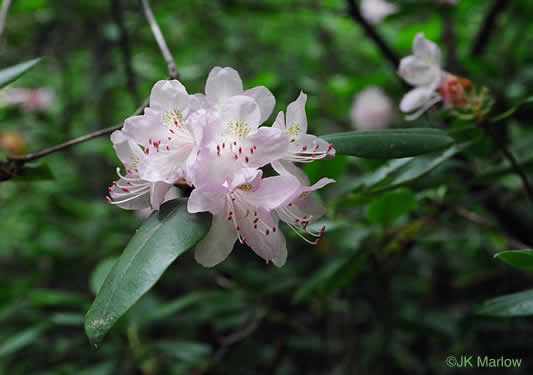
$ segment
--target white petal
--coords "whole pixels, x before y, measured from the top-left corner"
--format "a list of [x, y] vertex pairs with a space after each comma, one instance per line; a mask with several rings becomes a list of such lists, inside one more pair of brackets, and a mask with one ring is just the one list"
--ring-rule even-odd
[[188, 107], [189, 103], [189, 97], [185, 88], [178, 80], [163, 80], [157, 82], [152, 89], [150, 97], [150, 108], [159, 112], [164, 112], [172, 110], [182, 111]]
[[414, 86], [432, 85], [436, 81], [440, 81], [440, 75], [441, 71], [439, 66], [433, 64], [429, 64], [425, 61], [415, 56], [408, 56], [401, 59], [398, 73], [405, 81]]
[[426, 103], [432, 99], [436, 94], [431, 88], [425, 87], [418, 87], [408, 92], [403, 98], [400, 104], [400, 110], [407, 113], [415, 110], [421, 107]]
[[259, 86], [245, 91], [243, 94], [251, 97], [256, 101], [259, 106], [261, 113], [261, 118], [260, 123], [265, 122], [270, 116], [272, 112], [275, 105], [275, 99], [272, 93], [267, 88], [263, 86]]
[[225, 260], [232, 250], [235, 242], [237, 239], [237, 235], [231, 221], [228, 221], [225, 215], [223, 213], [213, 216], [211, 227], [206, 237], [199, 242], [196, 246], [194, 255], [197, 262], [206, 267], [212, 267]]
[[440, 69], [441, 65], [441, 51], [437, 44], [425, 38], [423, 33], [418, 33], [415, 37], [413, 44], [413, 52], [415, 56], [419, 58], [429, 62], [430, 64], [438, 66]]
[[145, 147], [150, 147], [151, 143], [157, 141], [166, 140], [169, 135], [171, 135], [167, 127], [166, 128], [161, 120], [160, 113], [146, 107], [144, 115], [128, 117], [125, 121], [122, 130], [123, 135], [136, 143]]
[[298, 98], [293, 102], [289, 104], [287, 108], [286, 119], [286, 128], [287, 135], [291, 138], [295, 138], [303, 134], [307, 134], [307, 119], [305, 111], [305, 107], [307, 99], [307, 95], [301, 92]]
[[236, 95], [242, 94], [243, 90], [243, 86], [242, 81], [237, 71], [229, 67], [224, 68], [216, 67], [211, 70], [208, 76], [205, 89], [205, 92], [208, 99], [216, 103], [224, 100]]

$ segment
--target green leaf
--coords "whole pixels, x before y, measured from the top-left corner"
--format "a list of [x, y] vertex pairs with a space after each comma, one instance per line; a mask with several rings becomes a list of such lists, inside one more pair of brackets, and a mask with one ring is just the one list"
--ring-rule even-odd
[[528, 271], [533, 271], [533, 250], [523, 250], [503, 251], [498, 253], [493, 256], [499, 259], [504, 262], [517, 268]]
[[38, 63], [40, 62], [41, 58], [30, 60], [10, 67], [0, 71], [0, 88], [4, 87], [17, 79], [29, 70]]
[[440, 165], [458, 152], [458, 148], [454, 146], [447, 149], [432, 156], [424, 156], [398, 159], [390, 161], [370, 174], [349, 184], [347, 183], [342, 187], [342, 192], [362, 190], [366, 190], [370, 192], [380, 192], [396, 188], [411, 183], [425, 175]]
[[478, 309], [476, 313], [480, 315], [499, 317], [517, 317], [533, 315], [533, 289], [499, 297], [485, 301]]
[[390, 129], [374, 131], [357, 131], [327, 135], [322, 137], [326, 141], [332, 143], [338, 155], [351, 155], [366, 158], [376, 158], [380, 159], [399, 158], [414, 156], [440, 150], [451, 145], [455, 141], [451, 137], [441, 130], [430, 128], [412, 128], [408, 129]]
[[388, 226], [402, 216], [407, 214], [416, 207], [417, 203], [415, 196], [410, 190], [404, 189], [398, 191], [388, 192], [370, 203], [367, 214], [370, 221], [376, 224], [380, 224], [384, 226]]
[[98, 344], [117, 321], [123, 315], [154, 285], [168, 267], [177, 257], [193, 247], [207, 234], [210, 226], [209, 214], [188, 214], [187, 209], [187, 199], [175, 199], [162, 205], [160, 211], [152, 214], [135, 234], [105, 280], [86, 316], [85, 323], [85, 330], [90, 340], [94, 345]]

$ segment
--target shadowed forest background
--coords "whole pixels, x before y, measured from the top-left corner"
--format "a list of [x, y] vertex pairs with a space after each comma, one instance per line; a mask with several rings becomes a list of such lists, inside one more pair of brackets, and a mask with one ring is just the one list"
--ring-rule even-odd
[[[355, 95], [375, 85], [391, 98], [394, 110], [389, 127], [437, 127], [450, 133], [463, 146], [454, 155], [438, 153], [417, 157], [401, 168], [387, 171], [388, 161], [341, 156], [304, 167], [313, 182], [326, 175], [338, 181], [319, 193], [328, 212], [318, 225], [327, 224], [327, 232], [317, 247], [307, 244], [286, 230], [289, 254], [286, 265], [278, 269], [238, 244], [227, 260], [213, 269], [198, 265], [189, 251], [171, 266], [154, 288], [121, 319], [97, 350], [90, 345], [83, 328], [83, 319], [106, 273], [145, 218], [108, 204], [104, 199], [119, 162], [107, 135], [42, 158], [51, 174], [0, 182], [0, 375], [213, 374], [379, 374], [532, 373], [533, 322], [527, 317], [494, 317], [477, 314], [484, 300], [529, 289], [533, 277], [492, 257], [499, 251], [533, 247], [533, 214], [524, 185], [497, 147], [505, 143], [529, 178], [533, 177], [533, 106], [524, 105], [494, 129], [495, 138], [465, 121], [453, 120], [431, 110], [415, 122], [406, 122], [397, 107], [408, 88], [396, 73], [397, 59], [411, 54], [414, 35], [421, 32], [442, 47], [446, 69], [489, 88], [495, 101], [494, 112], [500, 114], [533, 93], [533, 3], [525, 1], [460, 0], [455, 7], [430, 0], [389, 1], [398, 5], [398, 11], [377, 24], [362, 23], [350, 6], [358, 1], [330, 0], [195, 0], [187, 1], [151, 0], [152, 9], [175, 60], [179, 77], [190, 93], [203, 92], [205, 80], [212, 66], [231, 66], [239, 71], [247, 88], [263, 84], [273, 92], [278, 102], [267, 124], [303, 91], [308, 94], [307, 113], [311, 133], [320, 135], [357, 129], [350, 115]], [[139, 3], [133, 0], [62, 1], [58, 0], [14, 0], [9, 10], [0, 42], [0, 69], [44, 55], [45, 59], [4, 91], [0, 113], [0, 137], [3, 154], [33, 152], [124, 121], [144, 102], [155, 82], [168, 77], [168, 70]], [[447, 356], [478, 355], [524, 359], [521, 369], [456, 369], [445, 366]], [[9, 104], [7, 91], [13, 88], [38, 89], [23, 105]], [[368, 34], [376, 31], [391, 55]], [[523, 303], [533, 304], [533, 296]]]

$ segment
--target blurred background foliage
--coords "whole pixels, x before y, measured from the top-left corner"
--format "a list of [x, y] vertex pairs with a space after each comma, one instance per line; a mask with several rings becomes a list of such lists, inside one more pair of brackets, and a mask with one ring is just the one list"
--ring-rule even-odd
[[[119, 164], [107, 136], [43, 158], [54, 175], [38, 180], [0, 183], [1, 224], [0, 229], [0, 374], [301, 374], [406, 374], [455, 373], [444, 364], [447, 355], [476, 354], [524, 358], [524, 365], [513, 373], [530, 374], [533, 324], [529, 318], [497, 319], [473, 314], [485, 299], [527, 289], [533, 278], [492, 258], [499, 250], [533, 246], [533, 223], [530, 203], [521, 184], [490, 139], [480, 129], [464, 130], [472, 124], [444, 119], [431, 112], [416, 123], [406, 123], [398, 113], [394, 118], [393, 127], [427, 126], [444, 128], [466, 143], [443, 153], [391, 162], [343, 157], [306, 166], [313, 181], [325, 175], [338, 180], [320, 195], [327, 208], [327, 234], [318, 246], [308, 246], [289, 231], [289, 259], [281, 270], [265, 264], [247, 248], [238, 245], [227, 261], [213, 269], [203, 269], [188, 252], [169, 268], [157, 285], [120, 322], [97, 350], [90, 346], [83, 329], [83, 317], [106, 273], [143, 219], [107, 204], [104, 197]], [[392, 66], [360, 26], [348, 14], [345, 0], [204, 0], [176, 1], [152, 0], [153, 10], [175, 58], [180, 77], [190, 93], [201, 92], [207, 75], [212, 66], [232, 66], [240, 72], [246, 87], [265, 85], [277, 96], [276, 114], [303, 90], [309, 95], [307, 111], [311, 130], [318, 135], [353, 129], [349, 114], [353, 97], [368, 86], [380, 86], [396, 105], [406, 90]], [[1, 68], [40, 56], [48, 57], [10, 87], [54, 90], [51, 105], [39, 111], [13, 106], [0, 107], [0, 133], [15, 136], [19, 151], [35, 151], [122, 121], [142, 103], [155, 81], [166, 78], [167, 69], [137, 0], [62, 1], [58, 0], [15, 0], [9, 11], [0, 49]], [[473, 55], [472, 48], [492, 1], [460, 0], [455, 8], [430, 0], [398, 0], [399, 11], [375, 27], [400, 57], [410, 54], [413, 36], [420, 31], [443, 47], [447, 68], [489, 88], [503, 111], [533, 92], [532, 2], [513, 2], [499, 13], [484, 52]], [[524, 107], [495, 130], [527, 171], [533, 166], [532, 108]]]

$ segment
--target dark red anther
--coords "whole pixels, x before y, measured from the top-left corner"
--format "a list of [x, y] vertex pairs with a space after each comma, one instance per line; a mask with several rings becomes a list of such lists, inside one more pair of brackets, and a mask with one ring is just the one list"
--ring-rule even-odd
[[122, 188], [123, 191], [127, 193], [131, 192], [130, 191], [130, 190], [126, 188]]
[[108, 202], [112, 202], [111, 198], [108, 196], [105, 197]]
[[273, 227], [272, 230], [275, 234], [276, 231], [276, 227]]
[[265, 235], [269, 236], [268, 235], [270, 234], [270, 230], [268, 228], [265, 233]]
[[303, 146], [302, 149], [302, 151], [306, 151], [307, 150], [307, 146]]
[[246, 156], [245, 158], [245, 162], [248, 163], [249, 162], [249, 158]]

